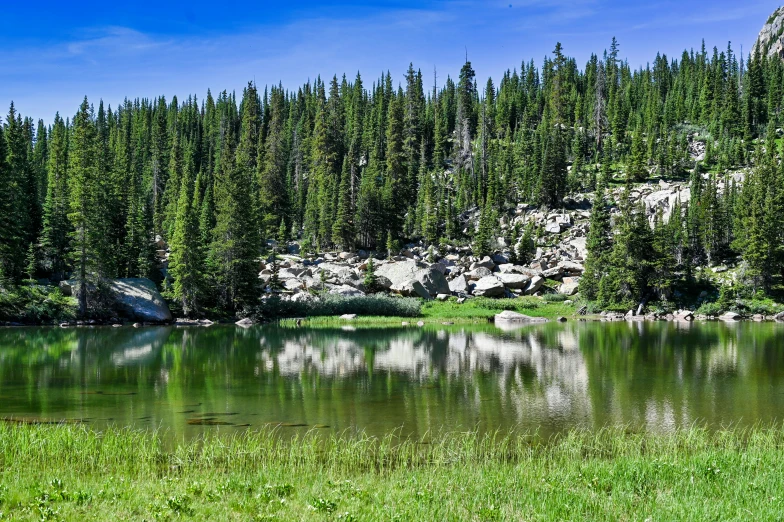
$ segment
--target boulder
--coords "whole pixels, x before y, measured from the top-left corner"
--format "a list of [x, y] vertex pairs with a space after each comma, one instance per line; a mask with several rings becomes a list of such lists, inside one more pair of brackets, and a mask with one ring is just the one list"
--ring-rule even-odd
[[427, 291], [431, 297], [433, 297], [439, 294], [445, 294], [450, 293], [450, 287], [443, 273], [433, 267], [429, 267], [420, 270], [415, 273], [415, 279], [420, 282]]
[[298, 279], [288, 279], [283, 282], [283, 287], [287, 290], [295, 290], [303, 288], [304, 283]]
[[719, 319], [723, 321], [732, 322], [740, 320], [743, 317], [739, 314], [734, 312], [726, 312], [719, 317]]
[[492, 271], [495, 267], [495, 262], [488, 256], [486, 256], [481, 259], [471, 264], [470, 269], [473, 270], [480, 267], [488, 269]]
[[478, 280], [473, 291], [474, 296], [482, 296], [491, 297], [500, 296], [505, 294], [504, 284], [497, 278], [493, 276], [487, 276]]
[[460, 275], [450, 281], [448, 285], [451, 293], [466, 293], [468, 290], [468, 283], [464, 275]]
[[109, 288], [114, 296], [118, 312], [132, 320], [155, 323], [166, 323], [171, 322], [173, 318], [168, 306], [155, 285], [151, 280], [144, 278], [127, 278], [125, 279], [117, 279], [109, 281]]
[[774, 315], [773, 318], [775, 321], [784, 322], [784, 311]]
[[64, 280], [59, 282], [59, 287], [62, 294], [69, 297], [74, 295], [74, 291], [73, 289], [76, 283], [75, 281], [71, 280]]
[[236, 325], [244, 328], [248, 328], [254, 324], [252, 320], [248, 318], [244, 318], [234, 323], [236, 324]]
[[351, 286], [345, 285], [341, 285], [331, 288], [329, 291], [330, 294], [343, 296], [346, 297], [356, 297], [363, 296], [366, 294], [364, 292]]
[[386, 278], [391, 282], [391, 286], [399, 286], [412, 279], [416, 279], [415, 274], [426, 266], [413, 260], [404, 260], [402, 261], [382, 264], [376, 268], [375, 273], [377, 277], [382, 276]]
[[679, 321], [694, 321], [694, 313], [688, 310], [679, 310], [673, 316], [674, 320]]
[[390, 288], [404, 296], [415, 297], [420, 297], [424, 299], [431, 299], [431, 295], [419, 280], [412, 279], [400, 285], [394, 285]]
[[564, 225], [561, 223], [556, 222], [547, 223], [545, 227], [545, 231], [549, 234], [560, 234], [563, 230]]
[[506, 322], [529, 323], [543, 323], [548, 321], [544, 318], [532, 317], [512, 311], [507, 310], [495, 315], [494, 320], [497, 322]]
[[558, 263], [558, 267], [560, 267], [564, 273], [567, 273], [577, 275], [584, 273], [584, 265], [576, 262], [570, 261], [565, 260]]
[[290, 298], [291, 302], [305, 302], [314, 301], [317, 297], [308, 292], [300, 292], [295, 294]]
[[578, 292], [579, 288], [579, 283], [575, 282], [565, 283], [561, 284], [558, 290], [559, 293], [568, 296], [573, 296]]
[[382, 275], [375, 274], [376, 283], [377, 287], [387, 290], [391, 288], [393, 283], [390, 279]]
[[514, 273], [499, 273], [494, 276], [501, 281], [505, 287], [513, 289], [525, 289], [528, 285], [531, 278], [526, 275]]
[[344, 320], [353, 320], [357, 318], [357, 314], [344, 314], [340, 316], [339, 319]]
[[559, 266], [555, 266], [555, 267], [542, 270], [542, 276], [547, 279], [560, 279], [563, 274], [563, 269]]
[[531, 279], [528, 285], [525, 290], [526, 294], [530, 295], [535, 293], [542, 287], [544, 282], [544, 278], [540, 276], [535, 276], [531, 278]]
[[587, 255], [587, 241], [586, 237], [577, 237], [570, 240], [569, 244], [576, 252], [577, 256], [581, 259], [586, 259]]
[[493, 271], [485, 267], [477, 267], [466, 273], [467, 277], [472, 280], [478, 280], [484, 277], [491, 276]]

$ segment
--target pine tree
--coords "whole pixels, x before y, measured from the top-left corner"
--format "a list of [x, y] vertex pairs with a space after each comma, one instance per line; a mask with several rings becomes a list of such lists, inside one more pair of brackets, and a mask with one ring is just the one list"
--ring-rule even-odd
[[606, 199], [604, 178], [602, 176], [598, 183], [590, 216], [589, 226], [586, 241], [587, 256], [585, 262], [585, 269], [579, 284], [579, 289], [581, 296], [591, 301], [598, 299], [599, 281], [606, 275], [607, 265], [607, 257], [612, 246], [612, 234], [610, 216]]
[[12, 102], [3, 132], [4, 136], [0, 149], [0, 208], [0, 262], [4, 276], [13, 281], [20, 281], [24, 269], [23, 260], [26, 247], [33, 239], [28, 228], [30, 218], [28, 204], [29, 195], [25, 191], [27, 184], [27, 149], [22, 121]]
[[37, 270], [38, 261], [37, 260], [37, 251], [35, 243], [30, 243], [27, 252], [25, 260], [26, 264], [25, 270], [27, 277], [28, 281], [35, 282], [35, 277]]
[[92, 110], [85, 97], [74, 119], [72, 133], [69, 140], [68, 157], [68, 176], [70, 205], [68, 217], [73, 228], [71, 239], [71, 250], [75, 267], [78, 287], [79, 315], [83, 318], [87, 313], [87, 280], [94, 263], [95, 242], [94, 244], [95, 223], [102, 217], [94, 214], [95, 207], [94, 200], [97, 182], [97, 168], [95, 154], [96, 131], [94, 126]]
[[42, 240], [44, 264], [56, 280], [62, 278], [66, 269], [66, 262], [68, 255], [70, 224], [68, 220], [69, 199], [68, 192], [67, 166], [68, 164], [66, 127], [58, 112], [55, 117], [51, 133], [48, 158], [46, 167], [48, 179], [46, 195], [44, 206]]
[[192, 177], [193, 165], [192, 154], [189, 150], [187, 165], [181, 181], [175, 221], [170, 242], [169, 272], [174, 282], [171, 293], [173, 298], [180, 304], [186, 317], [198, 314], [202, 303], [204, 287], [203, 273], [204, 269], [203, 250], [199, 228], [199, 216], [193, 202], [194, 181]]
[[377, 280], [375, 273], [375, 267], [372, 255], [368, 260], [366, 267], [364, 276], [363, 281], [363, 285], [366, 293], [374, 293], [377, 289], [378, 285]]
[[348, 156], [344, 159], [339, 190], [339, 196], [337, 208], [337, 215], [332, 227], [332, 242], [340, 248], [344, 250], [349, 250], [353, 248], [354, 234], [353, 226], [354, 210], [352, 207], [351, 188], [351, 175], [349, 167], [349, 160]]
[[629, 167], [628, 175], [636, 181], [644, 181], [648, 176], [648, 172], [646, 167], [645, 154], [645, 150], [642, 138], [642, 131], [639, 129], [634, 133], [632, 141], [631, 161]]
[[220, 305], [228, 311], [245, 313], [258, 299], [258, 257], [260, 249], [257, 228], [254, 224], [253, 199], [251, 193], [248, 189], [250, 175], [245, 156], [237, 157], [234, 144], [236, 138], [230, 129], [226, 137], [225, 149], [216, 168], [214, 194], [216, 223], [212, 233], [209, 261]]

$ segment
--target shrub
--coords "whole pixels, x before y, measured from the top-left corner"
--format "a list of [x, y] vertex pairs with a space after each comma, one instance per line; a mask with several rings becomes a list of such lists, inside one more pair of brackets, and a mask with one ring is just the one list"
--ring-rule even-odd
[[413, 298], [396, 297], [384, 295], [374, 295], [351, 297], [326, 294], [309, 301], [301, 301], [295, 302], [283, 299], [279, 296], [272, 296], [262, 301], [254, 315], [266, 318], [325, 316], [352, 314], [375, 316], [392, 316], [415, 317], [420, 315], [422, 303], [419, 299]]
[[73, 319], [76, 314], [76, 299], [64, 296], [58, 287], [35, 285], [14, 287], [10, 289], [0, 289], [0, 320], [7, 321], [16, 321], [30, 323], [42, 323]]
[[722, 306], [719, 302], [706, 302], [699, 306], [696, 311], [696, 314], [710, 316], [716, 316], [721, 314], [725, 311]]

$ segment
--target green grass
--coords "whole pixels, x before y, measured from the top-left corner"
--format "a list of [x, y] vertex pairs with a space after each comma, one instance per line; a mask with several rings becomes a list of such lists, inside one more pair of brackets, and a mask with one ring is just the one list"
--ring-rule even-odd
[[[453, 296], [446, 301], [428, 301], [421, 304], [421, 311], [415, 316], [363, 314], [363, 309], [353, 312], [359, 314], [357, 318], [349, 321], [339, 319], [336, 315], [309, 317], [305, 320], [309, 326], [325, 325], [329, 326], [337, 324], [370, 325], [399, 324], [403, 322], [416, 322], [421, 321], [427, 324], [438, 324], [446, 322], [461, 324], [486, 323], [503, 310], [511, 310], [535, 317], [545, 317], [551, 319], [561, 316], [572, 316], [575, 312], [575, 304], [567, 304], [561, 300], [545, 299], [529, 296], [518, 298], [501, 299], [481, 298], [468, 299], [460, 305]], [[279, 324], [286, 326], [296, 325], [295, 319], [282, 319]]]
[[6, 426], [0, 426], [0, 509], [4, 518], [16, 520], [430, 520], [779, 520], [784, 509], [784, 479], [780, 471], [784, 453], [784, 432], [780, 427], [712, 432], [697, 427], [669, 434], [636, 433], [621, 429], [607, 429], [592, 433], [576, 430], [541, 444], [528, 436], [463, 433], [417, 440], [377, 439], [356, 435], [329, 437], [310, 435], [291, 441], [270, 432], [253, 432], [232, 436], [212, 436], [166, 448], [155, 433], [119, 430], [98, 433], [79, 426]]

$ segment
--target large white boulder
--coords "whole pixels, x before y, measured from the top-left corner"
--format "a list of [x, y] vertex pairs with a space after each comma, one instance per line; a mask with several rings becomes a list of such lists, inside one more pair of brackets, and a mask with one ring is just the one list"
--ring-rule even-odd
[[501, 281], [505, 287], [513, 289], [525, 289], [528, 285], [531, 278], [527, 275], [514, 273], [499, 273], [494, 276]]
[[158, 290], [154, 282], [145, 278], [127, 278], [111, 280], [109, 286], [117, 304], [118, 312], [130, 319], [143, 322], [165, 323], [171, 322], [173, 318], [168, 306]]
[[494, 318], [496, 322], [506, 322], [529, 323], [543, 323], [548, 321], [544, 318], [532, 317], [516, 312], [507, 310], [497, 314]]
[[478, 296], [492, 297], [504, 295], [505, 291], [504, 284], [497, 278], [493, 276], [487, 276], [478, 280], [473, 291], [473, 295]]

